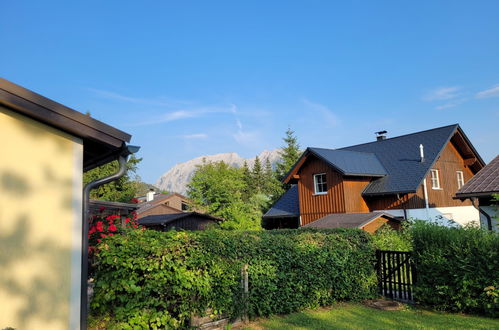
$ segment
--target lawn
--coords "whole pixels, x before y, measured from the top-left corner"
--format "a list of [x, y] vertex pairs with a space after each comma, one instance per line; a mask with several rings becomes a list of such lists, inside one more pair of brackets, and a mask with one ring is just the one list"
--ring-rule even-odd
[[339, 304], [330, 309], [324, 309], [316, 311], [306, 311], [283, 316], [275, 316], [252, 323], [242, 328], [255, 330], [264, 329], [382, 329], [499, 329], [499, 319], [495, 319], [457, 314], [453, 314], [433, 312], [411, 308], [407, 308], [399, 311], [384, 311], [357, 304]]

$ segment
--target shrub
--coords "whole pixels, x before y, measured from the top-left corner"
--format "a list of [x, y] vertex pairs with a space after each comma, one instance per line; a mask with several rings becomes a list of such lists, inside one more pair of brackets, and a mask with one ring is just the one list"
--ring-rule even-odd
[[[242, 315], [244, 308], [250, 317], [293, 312], [304, 308], [328, 305], [336, 301], [368, 299], [375, 294], [376, 278], [373, 266], [374, 249], [367, 234], [357, 229], [338, 229], [334, 230], [292, 230], [244, 232], [231, 232], [219, 230], [192, 233], [178, 232], [132, 231], [128, 235], [108, 237], [100, 244], [97, 259], [95, 294], [92, 306], [97, 315], [113, 314], [117, 321], [145, 327], [187, 327], [187, 321], [192, 314], [203, 314], [208, 308], [213, 315], [224, 314], [233, 319]], [[248, 299], [244, 301], [241, 285], [241, 268], [248, 263], [249, 285]]]
[[496, 289], [499, 285], [499, 234], [475, 228], [448, 228], [429, 223], [417, 223], [413, 229], [414, 251], [416, 267], [418, 276], [415, 288], [415, 298], [418, 303], [430, 306], [436, 309], [456, 312], [477, 313], [499, 316], [499, 302]]
[[372, 235], [372, 240], [374, 245], [376, 249], [384, 250], [401, 251], [412, 251], [412, 234], [409, 222], [403, 222], [401, 230], [396, 230], [392, 229], [389, 225], [385, 224]]

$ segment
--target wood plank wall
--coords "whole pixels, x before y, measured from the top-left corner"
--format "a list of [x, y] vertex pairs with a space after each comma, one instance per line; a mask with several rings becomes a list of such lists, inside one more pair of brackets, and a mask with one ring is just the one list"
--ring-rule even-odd
[[[469, 181], [473, 176], [474, 174], [469, 167], [464, 165], [464, 160], [455, 147], [450, 141], [441, 154], [440, 157], [433, 168], [439, 170], [439, 175], [441, 190], [432, 189], [431, 184], [431, 174], [426, 177], [427, 183], [428, 196], [430, 207], [440, 207], [463, 206], [468, 206], [473, 204], [468, 200], [462, 202], [459, 200], [455, 200], [452, 198], [458, 190], [457, 171], [462, 171], [463, 173], [465, 183]], [[419, 196], [424, 196], [423, 188], [421, 186], [418, 191]]]
[[[301, 221], [302, 226], [322, 217], [332, 213], [345, 213], [344, 196], [344, 191], [342, 181], [342, 176], [337, 172], [332, 170], [330, 166], [315, 157], [310, 157], [302, 167], [298, 173], [300, 178], [298, 184]], [[327, 186], [328, 188], [327, 194], [319, 195], [314, 195], [314, 189], [313, 174], [326, 173]]]
[[369, 212], [369, 208], [366, 202], [362, 197], [362, 193], [365, 188], [370, 182], [372, 178], [364, 177], [344, 177], [343, 186], [344, 184], [344, 197], [345, 209], [347, 213], [358, 212]]

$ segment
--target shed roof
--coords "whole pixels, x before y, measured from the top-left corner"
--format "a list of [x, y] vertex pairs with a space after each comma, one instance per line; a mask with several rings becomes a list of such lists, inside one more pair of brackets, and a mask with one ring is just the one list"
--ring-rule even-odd
[[180, 212], [172, 214], [150, 215], [142, 218], [138, 220], [139, 224], [147, 226], [148, 225], [164, 225], [172, 222], [177, 220], [192, 216], [196, 216], [200, 217], [219, 222], [224, 220], [210, 215], [196, 212]]
[[81, 113], [29, 90], [4, 79], [0, 78], [0, 104], [14, 111], [66, 132], [83, 140], [84, 148], [84, 170], [88, 170], [117, 158], [117, 154], [121, 152], [122, 147], [131, 140], [131, 135]]
[[294, 185], [288, 189], [272, 207], [272, 208], [267, 211], [263, 217], [266, 218], [276, 218], [295, 217], [299, 217], [299, 208], [298, 189], [298, 185]]
[[463, 186], [456, 194], [456, 198], [465, 198], [472, 197], [489, 196], [495, 193], [499, 193], [499, 155], [498, 155]]
[[307, 224], [302, 227], [317, 228], [361, 228], [376, 219], [382, 217], [386, 218], [391, 221], [399, 222], [401, 221], [388, 214], [383, 212], [372, 212], [368, 213], [338, 213], [330, 214], [324, 217]]

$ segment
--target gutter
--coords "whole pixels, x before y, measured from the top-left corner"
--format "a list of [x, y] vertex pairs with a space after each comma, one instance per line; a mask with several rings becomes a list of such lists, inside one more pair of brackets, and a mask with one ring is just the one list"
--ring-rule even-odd
[[119, 167], [117, 172], [109, 176], [95, 180], [84, 186], [83, 193], [83, 203], [82, 226], [82, 237], [81, 284], [81, 292], [80, 307], [81, 311], [80, 316], [80, 329], [87, 329], [88, 301], [88, 248], [89, 214], [90, 194], [91, 190], [98, 188], [100, 186], [116, 180], [122, 177], [127, 171], [126, 165], [128, 156], [131, 154], [135, 153], [141, 148], [136, 146], [123, 146], [118, 157]]
[[481, 209], [479, 205], [477, 207], [476, 202], [476, 198], [470, 198], [470, 200], [474, 208], [475, 208], [483, 215], [484, 215], [487, 220], [487, 222], [488, 230], [492, 231], [492, 221], [490, 215], [486, 213], [483, 209]]

